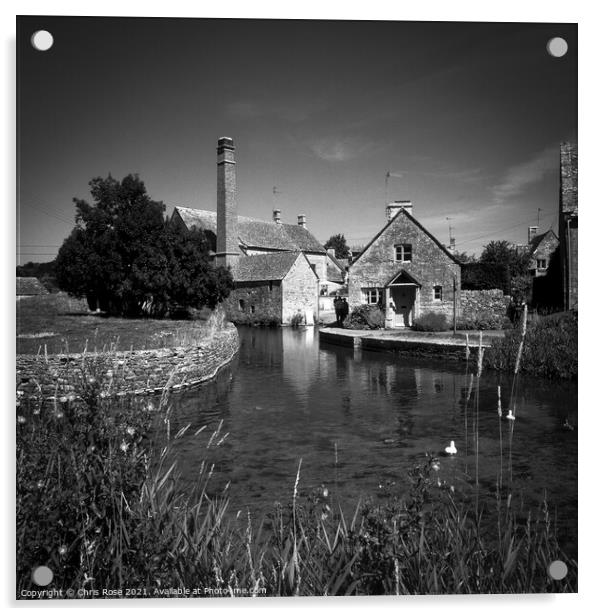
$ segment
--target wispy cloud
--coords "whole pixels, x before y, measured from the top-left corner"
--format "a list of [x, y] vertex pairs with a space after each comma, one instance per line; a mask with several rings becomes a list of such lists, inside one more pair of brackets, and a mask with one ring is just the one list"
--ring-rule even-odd
[[389, 174], [390, 177], [403, 178], [415, 176], [423, 176], [436, 178], [461, 183], [475, 184], [483, 181], [484, 175], [482, 168], [470, 168], [459, 170], [440, 170], [430, 171], [412, 170], [390, 171]]
[[289, 102], [285, 104], [276, 104], [271, 102], [252, 100], [242, 100], [230, 102], [226, 106], [226, 112], [230, 115], [245, 119], [255, 119], [265, 117], [276, 117], [283, 120], [294, 122], [301, 122], [307, 119], [322, 107], [320, 104], [311, 102]]
[[495, 203], [501, 204], [512, 198], [521, 194], [531, 185], [543, 179], [546, 174], [558, 170], [559, 161], [558, 146], [551, 146], [540, 152], [529, 161], [510, 167], [505, 174], [499, 183], [493, 187], [493, 195]]
[[308, 143], [309, 147], [313, 154], [319, 158], [328, 162], [344, 162], [364, 155], [375, 151], [377, 144], [372, 141], [365, 141], [358, 138], [323, 138]]

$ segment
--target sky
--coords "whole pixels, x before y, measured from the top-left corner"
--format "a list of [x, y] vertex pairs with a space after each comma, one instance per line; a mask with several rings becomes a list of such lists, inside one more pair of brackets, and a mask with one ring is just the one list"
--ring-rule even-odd
[[[239, 214], [270, 220], [274, 206], [281, 210], [283, 222], [296, 223], [298, 214], [306, 214], [308, 227], [321, 242], [342, 232], [351, 246], [365, 245], [385, 223], [385, 203], [399, 198], [412, 200], [414, 216], [446, 245], [451, 231], [458, 250], [478, 255], [488, 241], [503, 239], [524, 245], [530, 224], [557, 231], [559, 143], [577, 136], [577, 27], [573, 24], [259, 20], [24, 17], [17, 22], [17, 161], [18, 219], [17, 263], [50, 261], [75, 223], [73, 197], [90, 199], [88, 182], [96, 176], [139, 174], [152, 198], [165, 202], [168, 214], [177, 206], [216, 210], [216, 146], [219, 136], [235, 139]], [[54, 35], [54, 47], [44, 52], [32, 48], [30, 35], [41, 28]], [[568, 42], [568, 53], [560, 59], [545, 50], [548, 40], [559, 35]]]

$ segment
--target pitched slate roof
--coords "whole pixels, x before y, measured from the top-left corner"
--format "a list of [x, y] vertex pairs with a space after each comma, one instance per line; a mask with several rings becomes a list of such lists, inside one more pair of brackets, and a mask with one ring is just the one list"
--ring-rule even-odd
[[541, 234], [537, 235], [533, 237], [530, 243], [530, 250], [531, 254], [535, 253], [542, 241], [550, 234], [556, 239], [558, 239], [556, 235], [552, 229], [549, 230]]
[[234, 269], [234, 280], [237, 282], [251, 282], [275, 280], [283, 280], [297, 259], [302, 254], [299, 252], [275, 252], [270, 254], [264, 254], [240, 257]]
[[[251, 248], [261, 248], [275, 250], [317, 252], [324, 253], [325, 249], [309, 231], [297, 225], [281, 224], [244, 216], [238, 216], [238, 234], [240, 242], [245, 246]], [[190, 228], [193, 226], [217, 233], [217, 212], [180, 207], [175, 207], [186, 226]]]
[[43, 286], [37, 278], [33, 277], [16, 277], [16, 296], [25, 295], [45, 295], [49, 293], [47, 289]]
[[301, 250], [307, 252], [314, 252], [325, 253], [326, 249], [319, 242], [309, 230], [299, 225], [289, 224], [283, 224], [279, 226], [283, 227], [286, 233], [297, 246]]
[[342, 283], [345, 279], [345, 267], [334, 257], [329, 253], [327, 253], [327, 280], [334, 282], [338, 282]]

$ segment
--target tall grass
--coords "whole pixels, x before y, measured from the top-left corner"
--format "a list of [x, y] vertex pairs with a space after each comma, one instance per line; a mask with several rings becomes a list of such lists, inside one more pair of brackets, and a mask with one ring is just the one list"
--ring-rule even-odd
[[578, 338], [577, 333], [578, 319], [576, 313], [560, 313], [539, 318], [528, 326], [525, 333], [519, 328], [507, 331], [504, 338], [493, 340], [485, 358], [487, 367], [510, 372], [515, 369], [517, 355], [522, 342], [520, 368], [523, 373], [553, 379], [577, 379], [578, 369]]
[[[160, 398], [118, 401], [100, 396], [104, 386], [92, 374], [72, 397], [49, 402], [20, 394], [17, 409], [17, 594], [36, 587], [31, 578], [32, 569], [45, 563], [54, 573], [53, 587], [102, 597], [102, 589], [137, 589], [140, 597], [172, 596], [179, 589], [200, 589], [199, 594], [261, 596], [556, 592], [575, 592], [577, 564], [560, 547], [546, 500], [535, 513], [523, 511], [513, 503], [511, 486], [502, 494], [501, 477], [494, 511], [466, 502], [438, 478], [439, 459], [431, 455], [410, 471], [411, 490], [406, 496], [358, 502], [353, 515], [345, 515], [336, 499], [323, 488], [306, 494], [302, 489], [302, 460], [291, 480], [291, 501], [276, 505], [261, 519], [254, 521], [249, 513], [230, 511], [228, 486], [216, 486], [211, 465], [202, 462], [193, 487], [181, 485], [175, 449], [182, 438], [194, 438], [210, 459], [228, 437], [221, 422], [212, 433], [203, 426], [190, 436], [190, 424], [173, 434], [168, 394]], [[557, 582], [546, 573], [550, 562], [561, 559], [570, 566], [567, 578]], [[464, 407], [466, 414], [472, 393], [478, 401], [480, 367], [472, 376]], [[478, 443], [478, 402], [474, 406], [473, 440]], [[335, 444], [335, 477], [338, 481], [339, 452]]]

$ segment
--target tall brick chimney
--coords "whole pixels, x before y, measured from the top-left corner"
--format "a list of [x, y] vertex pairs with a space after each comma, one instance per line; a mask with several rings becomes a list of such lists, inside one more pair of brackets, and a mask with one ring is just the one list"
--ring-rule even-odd
[[238, 221], [236, 201], [236, 183], [234, 154], [235, 150], [233, 140], [228, 137], [218, 138], [217, 155], [217, 227], [216, 250], [216, 265], [233, 266], [237, 263], [239, 254], [239, 246], [237, 225]]
[[303, 227], [301, 228], [306, 228], [306, 217], [304, 214], [300, 214], [299, 216], [298, 214], [298, 226]]
[[538, 226], [532, 226], [528, 227], [528, 243], [530, 244], [534, 237], [537, 235], [539, 228]]

